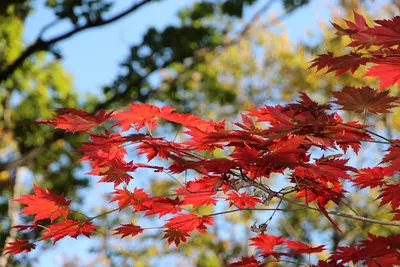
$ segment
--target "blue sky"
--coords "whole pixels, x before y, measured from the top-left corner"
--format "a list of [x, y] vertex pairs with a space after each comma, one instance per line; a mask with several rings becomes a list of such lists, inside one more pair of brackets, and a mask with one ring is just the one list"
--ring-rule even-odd
[[[71, 73], [74, 78], [75, 89], [83, 94], [89, 92], [95, 94], [101, 90], [102, 86], [111, 83], [118, 73], [120, 63], [125, 57], [131, 45], [140, 42], [143, 33], [150, 27], [161, 29], [170, 24], [175, 24], [179, 21], [176, 16], [177, 11], [184, 6], [191, 4], [193, 0], [165, 0], [158, 3], [148, 5], [126, 18], [107, 26], [86, 31], [60, 43], [57, 47], [62, 52], [63, 58], [62, 63], [66, 70]], [[305, 32], [309, 30], [318, 33], [318, 21], [329, 22], [334, 1], [313, 1], [310, 5], [294, 13], [284, 23], [290, 39], [294, 41], [304, 40], [308, 38]], [[86, 249], [91, 245], [90, 240], [84, 237], [77, 240], [66, 238], [60, 242], [53, 248], [44, 253], [37, 254], [40, 260], [38, 266], [61, 266], [63, 256], [70, 258], [77, 256], [88, 259]], [[36, 0], [37, 7], [35, 13], [28, 18], [25, 31], [25, 40], [29, 43], [33, 41], [43, 26], [54, 20], [52, 12], [43, 7], [44, 0]], [[62, 24], [48, 33], [47, 37], [64, 31], [68, 25]], [[254, 13], [260, 5], [245, 10], [245, 19], [248, 20]], [[102, 189], [96, 184], [89, 195], [97, 199], [101, 199], [97, 195]], [[277, 5], [270, 11], [276, 15], [282, 14], [281, 6]], [[117, 1], [120, 9], [124, 7], [122, 3], [128, 5], [133, 1]], [[263, 0], [258, 2], [262, 4]]]
[[[111, 83], [118, 72], [120, 63], [126, 56], [130, 45], [140, 42], [143, 33], [151, 26], [161, 29], [167, 25], [179, 23], [176, 14], [181, 7], [191, 4], [193, 0], [167, 0], [145, 6], [130, 16], [107, 26], [83, 32], [57, 45], [63, 55], [63, 66], [73, 75], [76, 89], [82, 92], [89, 92], [96, 93], [104, 85]], [[305, 39], [305, 29], [316, 29], [317, 22], [324, 19], [328, 20], [330, 11], [326, 6], [328, 1], [314, 1], [312, 5], [297, 12], [288, 18], [285, 22], [291, 40]], [[43, 26], [55, 19], [51, 11], [43, 7], [44, 0], [36, 0], [36, 11], [27, 19], [25, 34], [25, 39], [29, 42], [33, 41]], [[45, 36], [49, 37], [64, 31], [67, 25], [60, 24]], [[254, 14], [260, 4], [246, 10], [247, 18]], [[281, 8], [277, 4], [271, 13], [278, 15], [281, 14]], [[128, 4], [132, 1], [116, 1], [120, 3]], [[125, 6], [121, 5], [116, 7], [121, 9]], [[263, 0], [258, 2], [262, 4]]]

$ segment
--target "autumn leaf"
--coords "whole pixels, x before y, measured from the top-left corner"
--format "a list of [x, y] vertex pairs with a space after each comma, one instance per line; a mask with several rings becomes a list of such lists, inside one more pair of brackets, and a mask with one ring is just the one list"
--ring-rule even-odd
[[336, 92], [332, 92], [332, 95], [338, 99], [334, 103], [341, 105], [343, 110], [353, 111], [357, 113], [362, 113], [365, 111], [375, 114], [382, 113], [390, 113], [389, 109], [397, 106], [400, 98], [398, 97], [389, 96], [389, 91], [383, 91], [379, 92], [370, 87], [363, 87], [359, 88], [351, 87], [345, 87], [340, 91]]
[[173, 199], [163, 197], [161, 198], [157, 198], [149, 200], [148, 209], [145, 215], [145, 216], [156, 215], [154, 214], [159, 214], [159, 218], [160, 218], [165, 215], [170, 214], [174, 214], [179, 212], [183, 209], [180, 208], [181, 202], [181, 200], [177, 197]]
[[200, 233], [204, 233], [206, 229], [206, 225], [213, 225], [213, 219], [211, 216], [203, 217], [198, 215], [194, 213], [190, 213], [186, 214], [179, 214], [173, 217], [168, 220], [164, 227], [171, 229], [175, 229], [180, 230], [187, 233], [192, 231], [195, 230], [199, 231]]
[[146, 125], [150, 130], [154, 130], [158, 122], [157, 119], [160, 116], [164, 116], [172, 112], [174, 108], [166, 106], [162, 107], [161, 109], [156, 106], [148, 104], [131, 104], [129, 111], [125, 112], [121, 112], [117, 113], [112, 116], [113, 119], [117, 120], [112, 127], [120, 125], [122, 132], [128, 131], [134, 124], [137, 132]]
[[387, 153], [382, 160], [380, 164], [384, 163], [388, 163], [390, 164], [390, 168], [395, 171], [400, 170], [400, 140], [392, 140], [393, 144], [385, 151], [389, 153]]
[[184, 198], [180, 204], [182, 205], [186, 205], [191, 204], [193, 208], [197, 208], [203, 206], [213, 205], [215, 206], [217, 202], [212, 196], [213, 196], [218, 192], [190, 192], [182, 188], [178, 189], [174, 191], [176, 192], [183, 196]]
[[252, 257], [242, 257], [240, 261], [235, 262], [228, 265], [226, 266], [229, 267], [259, 267], [264, 266], [259, 262], [258, 262], [254, 256], [250, 256]]
[[173, 242], [174, 242], [176, 247], [178, 247], [179, 246], [181, 242], [187, 243], [187, 237], [190, 237], [190, 235], [186, 232], [179, 229], [167, 228], [169, 229], [164, 230], [165, 234], [163, 238], [163, 239], [167, 239], [169, 245]]
[[135, 187], [133, 191], [134, 192], [129, 191], [125, 186], [123, 189], [118, 189], [110, 194], [114, 195], [115, 196], [111, 199], [110, 203], [115, 202], [117, 202], [120, 209], [121, 210], [127, 206], [132, 205], [135, 209], [138, 212], [142, 210], [147, 210], [149, 207], [151, 203], [146, 200], [150, 200], [150, 196], [142, 189], [137, 188]]
[[34, 194], [25, 195], [21, 198], [15, 200], [15, 201], [28, 206], [22, 210], [21, 214], [31, 215], [35, 215], [34, 222], [44, 219], [48, 219], [52, 222], [61, 216], [65, 218], [72, 212], [68, 207], [71, 201], [66, 200], [63, 194], [59, 196], [55, 194], [48, 189], [39, 187], [34, 184]]
[[389, 87], [394, 84], [396, 83], [400, 86], [400, 65], [388, 64], [381, 64], [374, 66], [370, 67], [364, 76], [379, 77], [380, 79], [380, 89], [383, 89]]
[[77, 151], [82, 152], [84, 155], [80, 161], [93, 161], [90, 163], [94, 166], [101, 164], [104, 164], [115, 159], [122, 159], [127, 153], [127, 152], [123, 145], [126, 140], [120, 133], [111, 133], [107, 131], [102, 134], [90, 135], [91, 142], [82, 142], [82, 146], [77, 149]]
[[220, 187], [226, 189], [224, 188], [229, 188], [228, 181], [229, 180], [222, 176], [204, 176], [191, 181], [190, 181], [186, 183], [186, 187], [189, 192], [208, 191], [213, 191], [219, 189]]
[[298, 241], [285, 240], [285, 244], [287, 248], [295, 250], [291, 253], [298, 254], [305, 254], [318, 253], [323, 251], [324, 249], [324, 245], [319, 246], [317, 247], [313, 247]]
[[102, 176], [102, 178], [97, 182], [114, 183], [114, 187], [116, 187], [120, 184], [128, 185], [131, 179], [134, 178], [127, 172], [133, 172], [138, 168], [131, 162], [126, 162], [122, 159], [113, 159], [113, 160], [97, 165], [89, 172], [87, 174]]
[[261, 199], [258, 198], [248, 194], [249, 193], [244, 192], [240, 193], [234, 191], [232, 192], [227, 194], [227, 196], [228, 196], [226, 200], [230, 202], [229, 203], [230, 208], [233, 204], [234, 205], [240, 209], [247, 207], [255, 208], [256, 204], [262, 202]]
[[32, 243], [31, 243], [27, 240], [22, 240], [16, 239], [16, 241], [9, 242], [5, 243], [7, 244], [5, 248], [3, 249], [5, 252], [5, 254], [13, 253], [15, 255], [24, 252], [26, 253], [32, 251], [30, 250], [35, 249], [36, 245]]
[[319, 55], [312, 61], [312, 65], [309, 68], [317, 67], [317, 72], [323, 68], [328, 67], [326, 73], [328, 73], [336, 71], [335, 77], [348, 71], [354, 73], [360, 66], [364, 65], [370, 61], [370, 59], [362, 57], [362, 55], [358, 53], [352, 52], [348, 55], [336, 56], [335, 57], [333, 53], [329, 52], [328, 53]]
[[114, 231], [113, 235], [122, 234], [121, 238], [123, 238], [129, 235], [130, 235], [133, 237], [143, 232], [144, 229], [139, 226], [135, 225], [132, 223], [128, 224], [121, 224], [121, 227], [114, 229]]
[[285, 240], [284, 241], [283, 236], [277, 236], [265, 234], [259, 234], [255, 237], [248, 240], [252, 241], [252, 243], [248, 245], [250, 246], [254, 246], [263, 251], [264, 254], [267, 254], [273, 252], [274, 247], [279, 245], [284, 244]]
[[392, 184], [388, 185], [382, 189], [378, 198], [379, 199], [381, 199], [381, 203], [380, 206], [390, 203], [392, 210], [396, 210], [400, 205], [400, 185], [396, 184]]
[[43, 123], [55, 125], [55, 128], [63, 129], [67, 131], [76, 132], [87, 132], [94, 127], [99, 125], [105, 122], [111, 118], [113, 111], [108, 113], [103, 110], [100, 111], [97, 115], [93, 115], [81, 110], [78, 110], [70, 108], [62, 108], [56, 110], [59, 116], [54, 116], [55, 120], [40, 120], [36, 123]]
[[45, 233], [40, 240], [53, 239], [54, 243], [66, 236], [69, 236], [76, 239], [80, 235], [84, 235], [89, 238], [92, 232], [96, 230], [96, 226], [91, 223], [86, 221], [82, 222], [76, 219], [71, 220], [65, 220], [49, 226], [45, 231]]
[[11, 227], [17, 229], [18, 233], [19, 232], [26, 230], [36, 229], [39, 226], [36, 224], [33, 224], [29, 225], [18, 225]]
[[392, 169], [391, 167], [384, 167], [376, 166], [372, 168], [365, 168], [358, 171], [360, 172], [356, 174], [354, 179], [352, 180], [354, 184], [358, 186], [362, 189], [368, 187], [372, 188], [379, 187], [386, 185], [385, 177], [392, 177], [395, 173]]

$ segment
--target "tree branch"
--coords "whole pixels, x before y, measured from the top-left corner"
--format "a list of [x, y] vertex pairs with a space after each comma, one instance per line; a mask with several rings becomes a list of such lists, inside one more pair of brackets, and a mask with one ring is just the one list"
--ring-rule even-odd
[[[364, 217], [360, 216], [353, 215], [345, 213], [327, 210], [327, 213], [333, 215], [341, 217], [364, 222], [382, 225], [400, 227], [400, 223], [383, 221]], [[250, 184], [259, 189], [269, 194], [273, 194], [274, 196], [275, 197], [281, 200], [307, 209], [316, 211], [321, 212], [318, 208], [315, 208], [305, 204], [296, 201], [279, 194], [260, 184], [256, 183], [250, 183]]]
[[[101, 26], [114, 22], [124, 17], [146, 4], [154, 0], [144, 0], [139, 3], [134, 5], [122, 12], [108, 19], [104, 20], [99, 20], [94, 22], [90, 22], [82, 26], [79, 26], [65, 33], [58, 36], [52, 38], [46, 41], [42, 39], [41, 35], [43, 30], [37, 39], [36, 42], [27, 47], [25, 51], [21, 53], [21, 54], [14, 62], [7, 66], [4, 70], [0, 72], [0, 82], [4, 81], [10, 77], [18, 67], [20, 67], [27, 58], [40, 51], [44, 51], [49, 49], [53, 45], [80, 32], [84, 30]], [[47, 25], [44, 29], [48, 29]]]

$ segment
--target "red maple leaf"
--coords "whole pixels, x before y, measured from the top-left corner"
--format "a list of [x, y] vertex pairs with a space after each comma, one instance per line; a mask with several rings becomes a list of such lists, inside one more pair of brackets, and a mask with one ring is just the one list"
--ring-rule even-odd
[[395, 173], [392, 169], [391, 167], [384, 167], [376, 166], [372, 168], [366, 168], [359, 170], [359, 174], [358, 172], [355, 177], [352, 181], [362, 189], [368, 187], [372, 188], [379, 187], [386, 185], [385, 177], [392, 177]]
[[388, 237], [382, 237], [369, 234], [370, 239], [363, 240], [360, 244], [356, 246], [346, 247], [340, 247], [331, 255], [330, 259], [343, 263], [352, 262], [356, 264], [361, 261], [363, 261], [363, 266], [393, 266], [391, 265], [386, 265], [386, 263], [394, 262], [398, 263], [400, 254], [398, 251], [399, 247], [400, 236], [399, 235]]
[[297, 254], [306, 254], [322, 252], [324, 249], [324, 245], [319, 246], [317, 247], [313, 247], [298, 241], [285, 240], [286, 247], [294, 250], [292, 253]]
[[400, 98], [398, 97], [389, 96], [389, 91], [383, 91], [379, 92], [374, 89], [370, 87], [363, 87], [359, 88], [351, 87], [345, 87], [340, 91], [336, 92], [332, 92], [332, 95], [338, 99], [334, 103], [341, 105], [343, 110], [353, 111], [357, 113], [362, 113], [365, 111], [375, 114], [382, 113], [390, 113], [389, 109], [397, 106]]
[[329, 67], [326, 73], [336, 71], [335, 77], [348, 71], [354, 73], [360, 66], [364, 65], [370, 61], [370, 59], [362, 57], [362, 54], [352, 52], [348, 55], [336, 56], [331, 52], [327, 52], [329, 53], [319, 55], [312, 61], [312, 65], [309, 68], [317, 67], [317, 72], [325, 67]]
[[61, 216], [65, 218], [72, 212], [68, 207], [71, 201], [66, 200], [63, 194], [59, 196], [55, 194], [48, 189], [39, 187], [34, 184], [34, 194], [25, 195], [21, 198], [14, 200], [18, 202], [28, 206], [22, 210], [21, 214], [35, 215], [34, 222], [44, 219], [48, 219], [52, 222], [56, 219]]
[[388, 185], [382, 189], [378, 198], [379, 199], [381, 199], [381, 203], [380, 206], [382, 206], [388, 203], [390, 203], [392, 208], [392, 210], [396, 210], [400, 205], [400, 185], [396, 184], [391, 184], [389, 185]]
[[16, 231], [20, 232], [21, 231], [33, 229], [37, 228], [39, 226], [36, 224], [33, 224], [29, 225], [18, 225], [11, 227], [19, 230]]
[[169, 228], [165, 230], [164, 229], [165, 234], [163, 238], [164, 240], [166, 237], [169, 245], [173, 242], [174, 242], [176, 247], [178, 247], [179, 246], [181, 242], [187, 243], [187, 237], [190, 237], [190, 235], [186, 232], [179, 229], [173, 229]]
[[247, 192], [238, 193], [235, 191], [232, 192], [227, 194], [227, 196], [228, 196], [226, 200], [230, 202], [229, 203], [230, 208], [233, 204], [234, 205], [240, 209], [242, 209], [247, 206], [252, 208], [256, 208], [255, 207], [257, 203], [261, 203], [262, 201], [258, 198], [248, 194]]
[[122, 159], [127, 153], [126, 149], [122, 145], [128, 140], [118, 133], [110, 133], [107, 131], [103, 134], [90, 135], [91, 142], [82, 142], [82, 146], [76, 150], [85, 154], [80, 161], [93, 161], [92, 166], [103, 164], [115, 159]]
[[400, 65], [388, 64], [381, 64], [374, 66], [370, 67], [364, 76], [380, 77], [380, 89], [383, 89], [388, 87], [396, 83], [400, 86]]
[[346, 266], [340, 263], [338, 263], [332, 260], [326, 261], [319, 260], [317, 265], [313, 265], [310, 267], [344, 267]]
[[400, 37], [400, 17], [397, 16], [390, 20], [374, 20], [375, 23], [379, 25], [371, 28], [367, 24], [365, 18], [360, 14], [354, 11], [354, 17], [355, 23], [345, 20], [348, 27], [347, 30], [335, 24], [332, 25], [338, 30], [338, 35], [348, 35], [353, 41], [347, 46], [356, 47], [358, 49], [365, 48], [369, 49], [372, 45], [387, 48], [398, 45]]
[[174, 191], [180, 194], [180, 195], [184, 197], [184, 198], [180, 204], [185, 205], [192, 204], [192, 207], [195, 208], [203, 206], [213, 205], [215, 206], [217, 202], [214, 198], [212, 198], [216, 193], [216, 191], [212, 192], [190, 192], [182, 188], [178, 189]]
[[400, 170], [400, 140], [390, 140], [394, 143], [386, 150], [386, 152], [390, 152], [385, 155], [380, 164], [385, 163], [390, 163], [390, 167], [395, 171]]
[[102, 177], [98, 182], [114, 183], [114, 187], [116, 187], [122, 183], [128, 185], [131, 179], [134, 178], [127, 172], [132, 172], [136, 170], [137, 166], [131, 162], [126, 162], [122, 159], [117, 159], [117, 158], [110, 161], [97, 165], [89, 172], [87, 174], [102, 176]]
[[264, 266], [259, 262], [258, 262], [254, 256], [250, 256], [252, 257], [242, 257], [240, 261], [235, 262], [228, 265], [226, 266], [229, 267], [259, 267]]
[[32, 243], [31, 243], [27, 240], [22, 240], [16, 239], [16, 241], [9, 242], [5, 243], [7, 244], [5, 248], [3, 249], [5, 252], [5, 254], [13, 253], [14, 255], [18, 254], [22, 252], [26, 252], [25, 253], [29, 252], [33, 249], [35, 249], [36, 245]]
[[124, 208], [129, 205], [132, 205], [135, 209], [136, 211], [147, 210], [151, 204], [150, 200], [150, 196], [142, 189], [137, 188], [135, 187], [133, 191], [134, 192], [129, 191], [125, 186], [123, 189], [118, 189], [112, 193], [114, 196], [109, 203], [117, 201], [119, 206], [120, 210]]
[[186, 187], [189, 192], [208, 191], [212, 191], [220, 189], [218, 188], [222, 188], [224, 189], [229, 188], [228, 184], [228, 180], [227, 177], [219, 176], [203, 176], [203, 177], [193, 180], [195, 181], [190, 181], [186, 183]]
[[338, 30], [338, 35], [349, 35], [353, 41], [347, 46], [354, 47], [358, 47], [358, 49], [365, 48], [369, 48], [373, 43], [374, 39], [373, 32], [366, 22], [364, 17], [358, 13], [354, 11], [354, 19], [355, 23], [351, 22], [352, 21], [345, 20], [346, 24], [349, 28], [345, 29], [334, 23], [332, 23], [334, 27]]
[[192, 213], [188, 213], [190, 214], [179, 214], [176, 216], [171, 218], [165, 223], [164, 227], [171, 229], [177, 229], [187, 233], [192, 231], [195, 230], [199, 231], [200, 233], [204, 233], [206, 229], [206, 225], [213, 225], [213, 218], [209, 216], [204, 216], [204, 217], [197, 215], [199, 214]]
[[348, 247], [340, 246], [336, 249], [329, 258], [342, 263], [346, 263], [352, 261], [356, 263], [365, 257], [359, 255], [360, 246], [352, 246]]
[[156, 198], [149, 200], [148, 210], [145, 215], [146, 216], [154, 215], [155, 214], [159, 214], [159, 218], [160, 218], [165, 215], [170, 214], [174, 214], [179, 212], [183, 209], [180, 208], [181, 202], [181, 200], [177, 197], [173, 199], [162, 197], [159, 198]]
[[131, 104], [129, 111], [125, 112], [120, 112], [112, 116], [113, 119], [117, 120], [112, 127], [117, 125], [121, 125], [121, 130], [124, 132], [129, 130], [132, 126], [133, 123], [136, 127], [135, 129], [138, 131], [146, 125], [150, 130], [154, 130], [157, 123], [157, 117], [164, 116], [172, 112], [174, 108], [166, 106], [162, 107], [161, 109], [156, 106], [148, 104]]
[[122, 234], [121, 238], [123, 238], [129, 235], [130, 235], [133, 237], [143, 232], [144, 229], [139, 226], [135, 225], [132, 223], [128, 224], [121, 224], [121, 227], [114, 229], [114, 231], [113, 235]]
[[268, 254], [275, 251], [273, 251], [274, 247], [279, 245], [284, 244], [285, 240], [284, 241], [283, 236], [277, 236], [265, 234], [259, 234], [255, 237], [249, 240], [253, 242], [248, 246], [255, 246], [259, 249], [263, 251], [264, 254]]
[[54, 116], [55, 120], [40, 120], [36, 122], [43, 123], [55, 125], [55, 128], [63, 129], [67, 131], [76, 132], [87, 132], [94, 127], [99, 125], [111, 118], [113, 112], [106, 113], [103, 109], [97, 115], [93, 115], [81, 110], [78, 110], [70, 108], [62, 108], [56, 110], [59, 116]]
[[45, 233], [40, 240], [44, 240], [53, 238], [54, 243], [66, 236], [69, 236], [75, 238], [82, 234], [89, 238], [92, 232], [96, 230], [96, 226], [91, 223], [86, 221], [82, 222], [76, 219], [71, 220], [65, 220], [49, 226], [47, 228]]

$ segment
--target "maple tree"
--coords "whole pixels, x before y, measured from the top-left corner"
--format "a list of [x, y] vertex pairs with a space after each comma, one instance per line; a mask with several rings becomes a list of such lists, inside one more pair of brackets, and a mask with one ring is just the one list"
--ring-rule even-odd
[[[163, 231], [168, 243], [178, 245], [187, 241], [194, 232], [204, 233], [215, 224], [214, 217], [243, 210], [272, 211], [272, 216], [266, 222], [250, 226], [255, 235], [249, 240], [259, 253], [233, 260], [229, 266], [264, 266], [270, 262], [280, 262], [292, 263], [291, 259], [300, 254], [318, 253], [326, 250], [324, 245], [305, 244], [299, 240], [293, 240], [271, 234], [268, 226], [275, 213], [289, 211], [280, 207], [282, 201], [297, 206], [298, 212], [308, 209], [319, 213], [341, 234], [341, 230], [335, 221], [335, 217], [400, 228], [400, 186], [393, 177], [399, 172], [400, 152], [400, 141], [385, 137], [371, 130], [371, 126], [359, 121], [345, 121], [332, 105], [337, 103], [337, 109], [360, 113], [381, 114], [399, 106], [400, 97], [390, 96], [388, 91], [379, 91], [367, 86], [357, 88], [348, 86], [331, 94], [336, 98], [330, 103], [320, 104], [314, 101], [305, 93], [300, 93], [300, 100], [294, 103], [252, 109], [241, 115], [242, 121], [230, 124], [202, 119], [191, 114], [178, 113], [170, 106], [159, 107], [148, 104], [131, 104], [126, 111], [100, 112], [96, 115], [72, 109], [59, 109], [53, 120], [38, 121], [68, 131], [89, 135], [90, 140], [83, 143], [77, 152], [83, 153], [82, 161], [87, 161], [93, 169], [89, 173], [101, 177], [98, 182], [113, 183], [114, 191], [110, 192], [112, 202], [117, 202], [118, 207], [92, 217], [70, 208], [70, 201], [63, 195], [58, 195], [45, 188], [34, 186], [34, 193], [25, 195], [15, 201], [26, 205], [21, 214], [34, 215], [33, 224], [13, 226], [20, 231], [42, 229], [43, 234], [39, 241], [52, 239], [54, 243], [67, 236], [75, 238], [83, 234], [88, 237], [96, 231], [95, 220], [110, 213], [128, 209], [146, 216], [158, 216], [161, 222], [159, 227], [147, 227], [128, 222], [114, 229], [114, 234], [123, 237], [138, 235], [147, 230], [156, 229]], [[349, 54], [336, 57], [331, 53], [318, 56], [311, 65], [319, 70], [327, 66], [327, 72], [336, 71], [336, 75], [356, 71], [360, 65], [375, 63], [364, 75], [380, 77], [382, 89], [399, 82], [400, 76], [396, 66], [400, 41], [398, 31], [399, 16], [389, 20], [376, 20], [377, 27], [370, 27], [362, 15], [354, 12], [355, 22], [346, 21], [347, 29], [334, 24], [340, 35], [348, 35], [353, 41], [348, 45], [356, 50]], [[326, 259], [306, 266], [345, 266], [349, 263], [371, 266], [394, 266], [400, 264], [400, 234], [384, 237], [370, 233], [368, 238], [352, 246], [341, 246]], [[383, 221], [334, 210], [329, 207], [345, 203], [348, 192], [344, 187], [345, 182], [359, 188], [379, 188], [379, 196], [375, 199], [382, 205], [389, 205], [393, 214], [391, 221]], [[187, 172], [192, 173], [196, 178], [183, 184], [178, 182], [173, 194], [154, 196], [137, 187], [131, 189], [135, 179], [131, 173], [138, 169], [146, 169], [171, 176]], [[349, 165], [345, 153], [349, 150], [359, 153], [364, 143], [384, 144], [388, 146], [380, 163], [376, 166], [361, 169]], [[161, 120], [181, 125], [186, 138], [181, 141], [155, 136]], [[37, 241], [15, 240], [4, 249], [5, 253], [17, 254], [35, 249]], [[127, 146], [134, 146], [137, 155], [145, 155], [149, 162], [157, 158], [164, 160], [164, 164], [126, 161]], [[270, 188], [269, 179], [274, 174], [282, 174], [290, 185], [277, 190]], [[227, 210], [208, 214], [198, 213], [197, 207], [224, 204]], [[216, 157], [213, 151], [225, 151], [224, 157]], [[316, 149], [322, 152], [322, 156], [315, 153]]]

